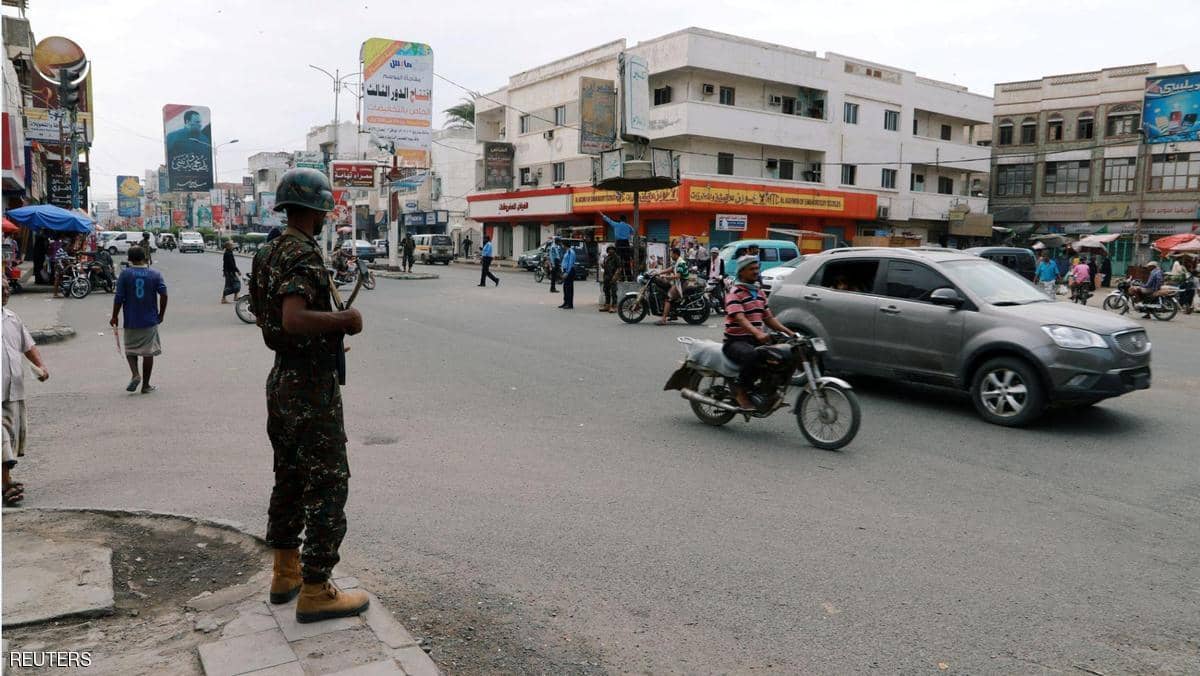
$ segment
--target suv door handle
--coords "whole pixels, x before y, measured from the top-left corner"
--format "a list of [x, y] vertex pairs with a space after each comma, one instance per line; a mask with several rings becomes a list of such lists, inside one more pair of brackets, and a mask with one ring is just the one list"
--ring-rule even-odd
[[894, 306], [889, 306], [885, 307], [881, 307], [879, 311], [886, 314], [890, 314], [894, 315], [902, 313], [900, 312], [902, 311]]
[[802, 297], [804, 300], [815, 301], [820, 301], [820, 296], [816, 294], [808, 294]]

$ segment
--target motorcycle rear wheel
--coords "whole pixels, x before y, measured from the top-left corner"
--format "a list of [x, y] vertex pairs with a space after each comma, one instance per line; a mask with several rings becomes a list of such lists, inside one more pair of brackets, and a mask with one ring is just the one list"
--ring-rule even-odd
[[706, 305], [704, 308], [695, 310], [688, 310], [681, 315], [685, 322], [690, 325], [700, 325], [707, 321], [710, 313]]
[[250, 296], [247, 294], [236, 299], [235, 306], [235, 312], [239, 319], [246, 323], [251, 324], [256, 323], [256, 318], [250, 308]]
[[635, 324], [641, 321], [646, 317], [648, 310], [646, 305], [636, 296], [627, 296], [620, 301], [618, 305], [618, 315], [622, 321], [631, 324]]
[[1150, 311], [1154, 319], [1161, 321], [1170, 321], [1178, 314], [1180, 307], [1175, 298], [1164, 298], [1160, 307], [1156, 307]]
[[861, 411], [856, 394], [852, 391], [834, 383], [826, 383], [818, 386], [815, 395], [806, 389], [800, 395], [795, 408], [795, 413], [800, 430], [810, 444], [824, 450], [838, 450], [850, 443], [857, 434], [861, 421]]
[[1128, 308], [1122, 309], [1122, 306], [1126, 303], [1123, 297], [1116, 295], [1108, 295], [1103, 302], [1103, 309], [1113, 312], [1119, 312], [1122, 314], [1126, 313]]
[[[697, 418], [705, 424], [716, 427], [722, 426], [729, 422], [735, 417], [736, 413], [722, 409], [714, 408], [700, 402], [691, 401], [690, 405]], [[711, 379], [711, 385], [707, 388], [702, 390], [703, 376], [696, 372], [689, 387], [695, 391], [716, 400], [736, 405], [736, 400], [728, 389], [723, 385], [718, 385], [715, 378]]]
[[376, 279], [374, 273], [369, 270], [363, 280], [363, 287], [369, 290], [373, 290], [376, 286]]
[[534, 276], [535, 282], [541, 284], [544, 280], [546, 275], [544, 269], [538, 267], [534, 272]]
[[69, 288], [69, 292], [72, 298], [81, 299], [89, 295], [92, 289], [92, 285], [86, 277], [79, 276], [73, 279], [70, 284]]

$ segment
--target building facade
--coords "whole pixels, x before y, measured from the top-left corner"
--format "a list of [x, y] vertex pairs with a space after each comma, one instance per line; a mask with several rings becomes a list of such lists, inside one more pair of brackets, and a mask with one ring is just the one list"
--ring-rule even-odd
[[[872, 244], [891, 237], [946, 243], [968, 243], [971, 232], [990, 239], [991, 225], [987, 221], [988, 151], [978, 145], [991, 118], [992, 100], [958, 86], [922, 78], [910, 71], [831, 53], [824, 55], [690, 27], [628, 48], [621, 39], [513, 76], [505, 87], [476, 100], [476, 140], [513, 145], [512, 187], [478, 191], [469, 198], [471, 218], [485, 224], [502, 256], [533, 247], [552, 232], [601, 226], [600, 211], [613, 217], [632, 212], [632, 195], [592, 190], [592, 156], [580, 152], [580, 77], [618, 81], [618, 57], [623, 53], [645, 58], [649, 67], [651, 145], [677, 151], [682, 182], [678, 188], [642, 195], [642, 235], [661, 242], [688, 235], [713, 245], [743, 237], [795, 237], [796, 230], [819, 234], [805, 248], [821, 248], [868, 238]], [[745, 231], [718, 230], [719, 214], [747, 216]], [[486, 184], [482, 159], [477, 168], [477, 182]]]
[[1140, 64], [995, 85], [991, 209], [995, 223], [1023, 234], [1065, 234], [1122, 233], [1122, 237], [1109, 246], [1116, 274], [1122, 274], [1126, 267], [1147, 251], [1145, 245], [1163, 235], [1197, 231], [1200, 200], [1200, 142], [1144, 145], [1140, 134], [1142, 105], [1147, 77], [1185, 73], [1187, 67]]

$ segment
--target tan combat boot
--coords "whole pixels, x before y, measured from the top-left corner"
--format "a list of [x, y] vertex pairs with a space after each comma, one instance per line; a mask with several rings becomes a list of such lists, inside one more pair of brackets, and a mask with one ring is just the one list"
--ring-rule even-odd
[[300, 623], [309, 623], [324, 620], [358, 615], [366, 611], [369, 605], [369, 600], [365, 591], [359, 590], [342, 591], [329, 580], [319, 583], [303, 583], [296, 606], [296, 620]]
[[300, 591], [302, 580], [300, 561], [300, 550], [296, 549], [275, 549], [273, 571], [269, 597], [272, 604], [285, 604], [295, 598]]

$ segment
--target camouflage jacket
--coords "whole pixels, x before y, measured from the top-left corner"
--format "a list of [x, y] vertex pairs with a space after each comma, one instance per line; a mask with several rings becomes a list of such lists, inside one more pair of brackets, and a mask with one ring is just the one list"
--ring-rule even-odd
[[330, 281], [319, 246], [315, 240], [295, 230], [287, 229], [282, 235], [258, 250], [253, 260], [250, 284], [251, 307], [267, 347], [286, 359], [293, 360], [299, 365], [306, 362], [322, 370], [334, 368], [340, 336], [334, 333], [318, 335], [297, 335], [284, 332], [282, 311], [283, 299], [289, 295], [301, 295], [311, 311], [333, 311], [330, 293]]

